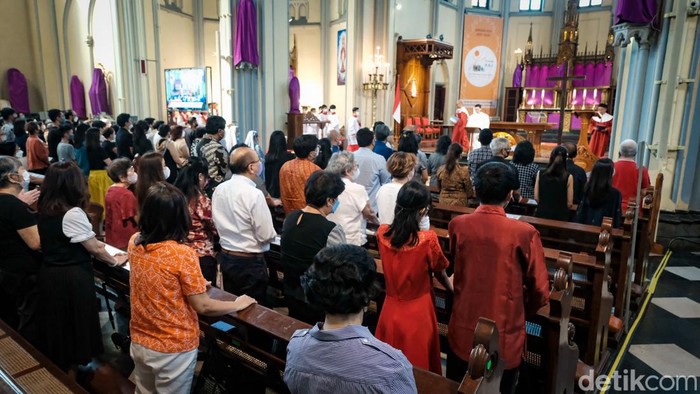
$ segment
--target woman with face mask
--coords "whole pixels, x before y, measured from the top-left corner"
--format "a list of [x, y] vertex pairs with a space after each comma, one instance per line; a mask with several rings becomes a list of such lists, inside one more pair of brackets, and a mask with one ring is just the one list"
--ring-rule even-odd
[[192, 221], [192, 225], [184, 244], [189, 246], [197, 253], [202, 274], [207, 281], [216, 284], [217, 266], [214, 250], [214, 243], [218, 241], [218, 234], [212, 218], [212, 207], [210, 198], [204, 192], [209, 182], [208, 167], [204, 160], [198, 157], [190, 157], [187, 164], [180, 171], [174, 185], [183, 193], [187, 200], [188, 208]]
[[449, 264], [441, 249], [436, 233], [431, 230], [420, 230], [419, 225], [421, 218], [428, 215], [431, 205], [431, 196], [426, 186], [416, 181], [410, 181], [401, 188], [397, 197], [394, 218], [391, 225], [382, 224], [377, 231], [378, 246], [382, 261], [386, 286], [386, 298], [380, 316], [376, 332], [377, 338], [402, 351], [413, 365], [437, 373], [441, 373], [440, 348], [439, 336], [433, 298], [432, 276], [435, 276], [448, 291], [454, 291], [445, 271]]
[[36, 284], [36, 276], [41, 262], [37, 252], [40, 248], [40, 241], [35, 214], [19, 197], [29, 181], [29, 174], [22, 166], [21, 162], [13, 157], [1, 157], [0, 162], [0, 248], [3, 252], [3, 256], [0, 260], [0, 318], [8, 323], [30, 342], [36, 345], [36, 311], [38, 290]]
[[325, 171], [340, 175], [345, 185], [345, 190], [338, 196], [339, 206], [335, 211], [327, 217], [328, 219], [342, 226], [346, 235], [347, 243], [359, 246], [365, 245], [367, 241], [366, 234], [366, 226], [367, 222], [378, 224], [377, 214], [372, 210], [365, 187], [355, 182], [360, 174], [359, 164], [355, 161], [353, 152], [343, 151], [332, 156]]
[[287, 215], [283, 225], [281, 239], [281, 263], [284, 274], [284, 293], [290, 316], [308, 323], [313, 324], [323, 320], [323, 311], [306, 303], [303, 290], [300, 282], [300, 278], [312, 264], [314, 256], [324, 247], [342, 244], [346, 243], [345, 232], [341, 226], [328, 220], [327, 216], [337, 210], [339, 206], [339, 196], [345, 189], [345, 184], [339, 175], [323, 171], [315, 171], [308, 179], [305, 186], [306, 206], [300, 210], [296, 210]]
[[114, 184], [109, 187], [104, 198], [105, 208], [105, 242], [108, 244], [120, 249], [125, 250], [132, 235], [138, 231], [138, 206], [136, 198], [132, 191], [137, 180], [137, 176], [130, 160], [126, 158], [120, 158], [111, 162], [106, 170], [108, 175]]

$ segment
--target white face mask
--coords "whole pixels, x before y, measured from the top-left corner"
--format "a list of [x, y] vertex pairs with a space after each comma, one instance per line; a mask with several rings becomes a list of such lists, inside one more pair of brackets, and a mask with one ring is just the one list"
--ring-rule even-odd
[[359, 177], [360, 173], [360, 169], [358, 168], [356, 169], [355, 169], [351, 177], [351, 179], [354, 183]]
[[138, 178], [138, 174], [134, 172], [127, 175], [127, 182], [130, 184], [134, 184], [137, 182]]
[[22, 187], [25, 192], [26, 190], [27, 192], [30, 181], [30, 175], [28, 171], [24, 171], [23, 176]]
[[170, 177], [171, 173], [169, 168], [168, 167], [164, 167], [163, 171], [164, 175], [164, 177], [166, 180]]
[[257, 164], [258, 169], [257, 169], [256, 174], [259, 178], [262, 174], [264, 169], [264, 167], [261, 161], [258, 161]]

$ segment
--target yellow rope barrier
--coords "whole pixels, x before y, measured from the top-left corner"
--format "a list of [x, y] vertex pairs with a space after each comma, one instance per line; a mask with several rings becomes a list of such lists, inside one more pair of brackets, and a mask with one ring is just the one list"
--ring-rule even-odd
[[610, 380], [612, 379], [612, 375], [617, 369], [622, 359], [625, 354], [630, 341], [638, 325], [645, 313], [649, 302], [654, 294], [658, 281], [666, 266], [673, 252], [669, 248], [653, 276], [648, 289], [648, 294], [642, 305], [638, 314], [625, 339], [611, 368], [606, 377], [606, 380], [600, 393], [605, 394], [610, 386]]

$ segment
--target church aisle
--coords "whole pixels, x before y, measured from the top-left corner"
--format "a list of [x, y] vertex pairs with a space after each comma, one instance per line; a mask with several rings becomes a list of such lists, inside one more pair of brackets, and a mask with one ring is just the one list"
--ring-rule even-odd
[[[657, 284], [656, 291], [647, 308], [646, 314], [639, 323], [631, 341], [630, 346], [618, 368], [618, 386], [610, 388], [606, 393], [617, 393], [642, 392], [645, 382], [648, 382], [645, 390], [672, 393], [689, 393], [700, 392], [700, 341], [697, 336], [700, 331], [700, 257], [698, 253], [676, 252], [671, 257]], [[634, 387], [634, 381], [640, 382]], [[622, 385], [627, 381], [627, 387]]]

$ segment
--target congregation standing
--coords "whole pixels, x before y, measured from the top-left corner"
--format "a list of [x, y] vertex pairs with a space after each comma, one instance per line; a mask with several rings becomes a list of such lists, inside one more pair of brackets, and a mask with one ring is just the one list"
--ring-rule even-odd
[[[328, 382], [346, 381], [349, 387], [376, 387], [380, 391], [415, 392], [411, 364], [441, 374], [440, 349], [432, 286], [433, 276], [455, 297], [448, 337], [447, 376], [459, 381], [466, 371], [474, 327], [480, 316], [495, 320], [505, 347], [502, 356], [507, 370], [500, 388], [507, 393], [515, 387], [525, 340], [525, 318], [547, 303], [549, 286], [541, 241], [533, 226], [506, 218], [505, 207], [512, 202], [536, 199], [538, 217], [598, 225], [608, 215], [618, 227], [627, 201], [634, 194], [639, 170], [634, 162], [637, 145], [628, 139], [621, 144], [620, 160], [600, 159], [588, 177], [574, 162], [576, 145], [555, 146], [545, 170], [534, 164], [534, 149], [528, 141], [518, 144], [512, 161], [510, 143], [484, 127], [477, 137], [482, 146], [465, 155], [466, 136], [455, 142], [443, 136], [430, 158], [421, 150], [420, 135], [408, 130], [402, 131], [395, 152], [388, 126], [378, 121], [373, 130], [360, 127], [357, 108], [348, 122], [351, 134], [341, 144], [333, 106], [327, 136], [301, 135], [292, 142], [293, 154], [282, 131], [271, 132], [266, 152], [257, 131], [248, 132], [246, 142], [227, 149], [222, 145], [227, 121], [211, 115], [201, 125], [194, 117], [186, 122], [135, 121], [128, 113], [118, 115], [114, 126], [101, 120], [78, 124], [63, 111], [49, 110], [49, 124], [35, 121], [15, 122], [15, 113], [4, 109], [0, 143], [19, 153], [0, 158], [0, 196], [3, 200], [0, 235], [9, 259], [0, 266], [2, 293], [11, 295], [2, 306], [3, 317], [14, 315], [17, 329], [60, 367], [72, 373], [103, 351], [96, 304], [75, 301], [95, 298], [92, 257], [117, 267], [129, 260], [131, 273], [132, 315], [130, 323], [136, 385], [145, 392], [191, 386], [199, 341], [197, 314], [213, 316], [241, 310], [256, 302], [266, 305], [269, 276], [265, 255], [274, 241], [280, 243], [284, 294], [290, 315], [315, 327], [295, 333], [289, 345], [284, 379], [293, 393], [320, 385], [309, 372], [310, 365], [325, 371]], [[447, 277], [448, 262], [427, 217], [435, 200], [447, 205], [479, 204], [474, 214], [456, 217], [448, 226], [453, 276]], [[386, 282], [386, 298], [374, 337], [362, 324], [363, 311], [376, 294], [376, 265], [366, 251], [368, 230], [375, 233]], [[352, 370], [316, 365], [313, 357], [321, 351], [347, 355], [358, 362]], [[98, 239], [89, 217], [95, 205], [103, 208], [105, 242], [128, 253], [112, 255]], [[205, 294], [209, 284], [241, 296], [234, 302], [213, 301]], [[366, 380], [358, 379], [357, 373], [379, 363], [386, 366], [386, 374]], [[286, 215], [280, 236], [275, 230], [271, 211], [281, 205]], [[30, 173], [45, 176], [39, 191], [29, 191]], [[356, 347], [346, 340], [359, 337], [374, 345], [374, 350]], [[642, 168], [642, 188], [649, 187], [648, 173]]]

